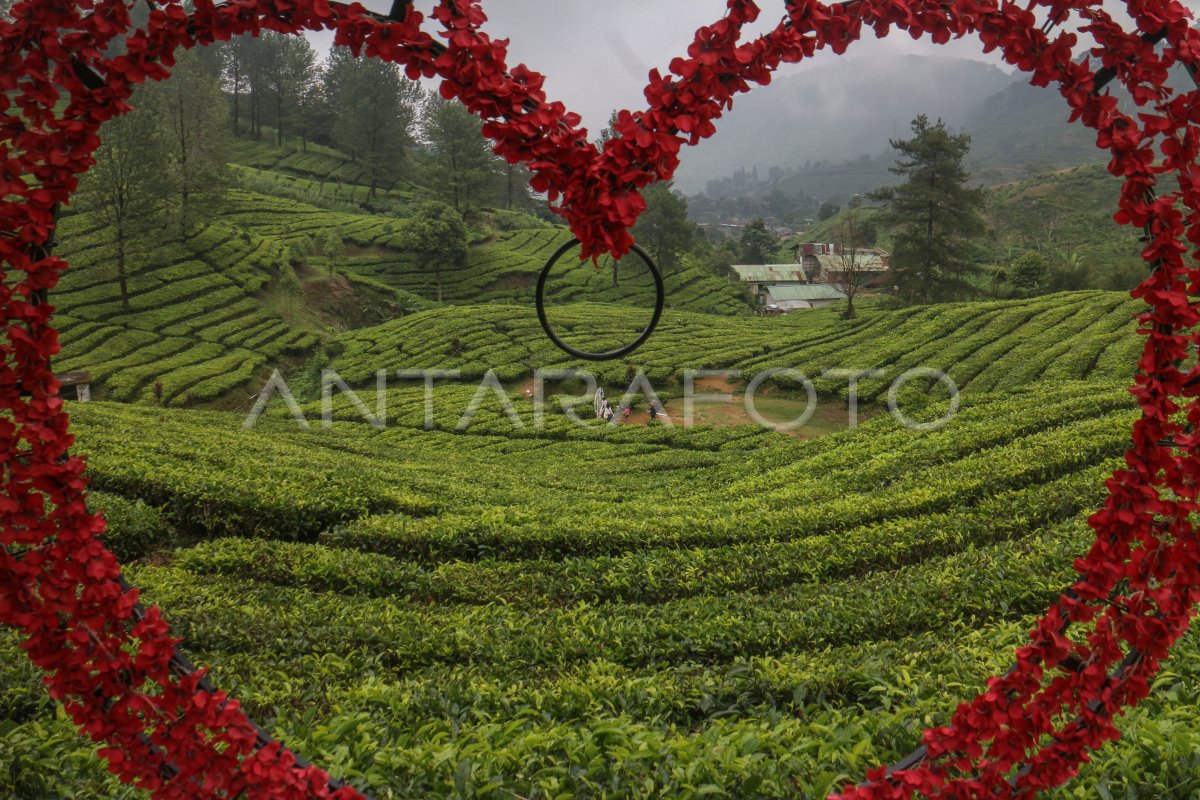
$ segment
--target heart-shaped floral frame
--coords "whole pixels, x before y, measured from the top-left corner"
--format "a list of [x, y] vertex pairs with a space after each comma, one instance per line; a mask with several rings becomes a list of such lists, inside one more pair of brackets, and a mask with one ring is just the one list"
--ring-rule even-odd
[[[26, 0], [0, 26], [0, 303], [6, 333], [0, 341], [0, 482], [0, 622], [21, 628], [30, 659], [46, 672], [49, 689], [83, 730], [98, 742], [114, 773], [163, 797], [360, 798], [264, 736], [231, 700], [181, 663], [158, 608], [143, 609], [98, 537], [105, 524], [86, 510], [84, 462], [69, 456], [68, 422], [48, 360], [59, 348], [45, 295], [68, 265], [48, 255], [57, 205], [66, 201], [91, 163], [100, 124], [125, 111], [133, 84], [166, 77], [175, 50], [260, 31], [336, 30], [336, 43], [404, 66], [409, 77], [441, 77], [443, 93], [480, 115], [499, 155], [527, 166], [591, 257], [630, 250], [629, 229], [645, 206], [637, 190], [673, 175], [681, 148], [706, 138], [735, 95], [769, 81], [775, 68], [827, 48], [841, 54], [869, 26], [880, 36], [895, 28], [942, 43], [971, 33], [1044, 86], [1055, 81], [1076, 119], [1096, 130], [1098, 146], [1111, 152], [1110, 172], [1124, 179], [1117, 222], [1145, 228], [1150, 277], [1134, 292], [1149, 305], [1140, 320], [1147, 343], [1133, 391], [1143, 410], [1122, 468], [1108, 481], [1109, 499], [1091, 519], [1097, 541], [1077, 563], [1079, 579], [1046, 613], [1007, 675], [990, 679], [984, 694], [959, 708], [948, 726], [925, 732], [923, 748], [897, 767], [878, 770], [842, 798], [1028, 796], [1071, 778], [1089, 751], [1116, 737], [1113, 715], [1144, 698], [1160, 661], [1186, 629], [1200, 596], [1200, 542], [1196, 531], [1200, 370], [1189, 360], [1200, 309], [1190, 298], [1200, 287], [1185, 241], [1200, 247], [1200, 91], [1166, 91], [1169, 69], [1200, 66], [1200, 38], [1178, 0], [1127, 0], [1138, 31], [1129, 33], [1091, 0], [1032, 0], [1026, 9], [1004, 0], [857, 0], [835, 5], [786, 0], [784, 21], [767, 35], [743, 42], [742, 27], [760, 14], [752, 0], [729, 0], [725, 18], [698, 31], [689, 52], [649, 78], [646, 111], [619, 113], [613, 138], [599, 150], [563, 105], [546, 101], [538, 73], [505, 64], [507, 43], [485, 35], [479, 3], [440, 0], [435, 12], [444, 44], [421, 30], [422, 16], [400, 0], [388, 18], [328, 0], [197, 0], [190, 14], [175, 0], [156, 0], [146, 28], [135, 33], [123, 0]], [[1123, 83], [1141, 108], [1136, 120], [1120, 112], [1113, 97], [1095, 91], [1102, 73]], [[1103, 69], [1072, 59], [1078, 36], [1059, 27], [1070, 20], [1095, 41], [1090, 53]], [[117, 35], [129, 35], [125, 56], [105, 58], [104, 48]], [[1175, 174], [1179, 189], [1155, 198], [1157, 178]]]

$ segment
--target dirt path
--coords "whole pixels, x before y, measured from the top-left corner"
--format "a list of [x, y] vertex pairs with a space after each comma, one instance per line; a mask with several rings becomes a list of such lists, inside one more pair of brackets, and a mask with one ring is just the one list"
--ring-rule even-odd
[[[731, 402], [696, 402], [694, 409], [694, 424], [727, 427], [758, 423], [751, 416], [745, 402], [744, 388], [738, 381], [719, 377], [698, 378], [695, 383], [696, 397], [713, 394], [732, 395]], [[838, 398], [821, 398], [808, 422], [802, 427], [785, 432], [797, 438], [816, 438], [847, 429], [849, 424], [848, 411]], [[782, 394], [763, 389], [755, 397], [755, 408], [759, 415], [768, 422], [786, 424], [801, 417], [808, 408], [807, 400], [796, 400]], [[675, 425], [682, 425], [684, 409], [681, 387], [671, 387], [671, 393], [676, 395], [666, 406], [665, 411]], [[625, 419], [618, 409], [618, 418], [625, 424], [648, 427], [651, 421], [643, 397], [631, 415]], [[529, 378], [515, 390], [522, 396], [532, 400], [534, 395], [534, 380]], [[872, 409], [860, 409], [858, 416], [861, 424], [875, 414]], [[580, 416], [586, 418], [584, 411], [590, 416], [590, 409], [580, 409]], [[619, 400], [619, 396], [610, 395], [610, 400]]]

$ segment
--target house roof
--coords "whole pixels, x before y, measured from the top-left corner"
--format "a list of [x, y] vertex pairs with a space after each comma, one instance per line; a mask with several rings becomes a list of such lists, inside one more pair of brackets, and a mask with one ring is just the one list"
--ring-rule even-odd
[[[860, 272], [883, 272], [888, 268], [879, 254], [875, 253], [864, 253], [860, 252], [855, 256], [854, 269]], [[842, 256], [834, 255], [820, 255], [814, 256], [819, 262], [822, 269], [827, 272], [833, 271], [842, 272], [847, 268], [847, 263]]]
[[791, 301], [841, 300], [846, 298], [845, 294], [833, 286], [826, 284], [811, 284], [813, 285], [790, 286], [770, 286], [767, 290], [772, 301], [776, 303]]
[[741, 280], [745, 282], [762, 283], [785, 282], [804, 282], [806, 278], [801, 265], [793, 263], [791, 264], [754, 265], [735, 265], [731, 267]]

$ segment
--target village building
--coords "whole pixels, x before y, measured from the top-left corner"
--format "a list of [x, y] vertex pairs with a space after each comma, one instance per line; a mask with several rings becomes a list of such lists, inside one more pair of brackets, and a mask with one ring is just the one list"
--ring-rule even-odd
[[733, 265], [732, 269], [741, 281], [747, 284], [752, 294], [760, 305], [765, 305], [767, 289], [772, 286], [797, 286], [811, 284], [798, 264], [787, 264], [755, 265]]
[[67, 396], [61, 391], [74, 386], [75, 399], [81, 402], [89, 402], [91, 398], [90, 384], [91, 376], [90, 372], [84, 371], [78, 371], [59, 374], [55, 376], [60, 385], [60, 395]]
[[856, 283], [863, 289], [877, 289], [887, 285], [889, 266], [888, 253], [877, 248], [857, 248], [852, 255], [836, 243], [809, 243], [795, 245], [795, 262], [787, 264], [735, 265], [731, 268], [743, 283], [747, 284], [757, 303], [766, 310], [777, 313], [828, 306], [846, 299], [846, 295], [841, 289], [847, 282], [847, 272], [852, 269], [857, 277]]
[[769, 286], [766, 292], [764, 308], [768, 313], [778, 309], [778, 313], [825, 307], [847, 300], [847, 295], [835, 287], [827, 284]]
[[862, 288], [875, 289], [886, 285], [888, 272], [890, 268], [888, 252], [875, 248], [857, 248], [851, 251], [836, 243], [821, 243], [810, 242], [797, 244], [793, 249], [796, 261], [813, 283], [827, 283], [835, 285], [845, 285], [847, 271], [851, 269], [859, 276], [857, 283]]

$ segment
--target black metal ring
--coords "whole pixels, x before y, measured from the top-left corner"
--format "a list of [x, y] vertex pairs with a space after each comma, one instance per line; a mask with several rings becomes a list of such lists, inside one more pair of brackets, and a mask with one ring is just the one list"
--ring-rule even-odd
[[560, 349], [570, 355], [581, 360], [602, 361], [618, 359], [630, 354], [647, 341], [654, 331], [660, 319], [664, 307], [665, 297], [665, 289], [662, 273], [652, 258], [636, 244], [632, 245], [632, 251], [644, 261], [654, 279], [656, 290], [656, 302], [652, 317], [648, 325], [633, 343], [612, 351], [601, 353], [592, 353], [579, 350], [565, 343], [552, 329], [547, 318], [544, 301], [545, 288], [550, 272], [560, 258], [567, 252], [580, 244], [579, 239], [574, 239], [559, 248], [550, 258], [539, 275], [536, 291], [536, 304], [539, 320], [548, 338]]

